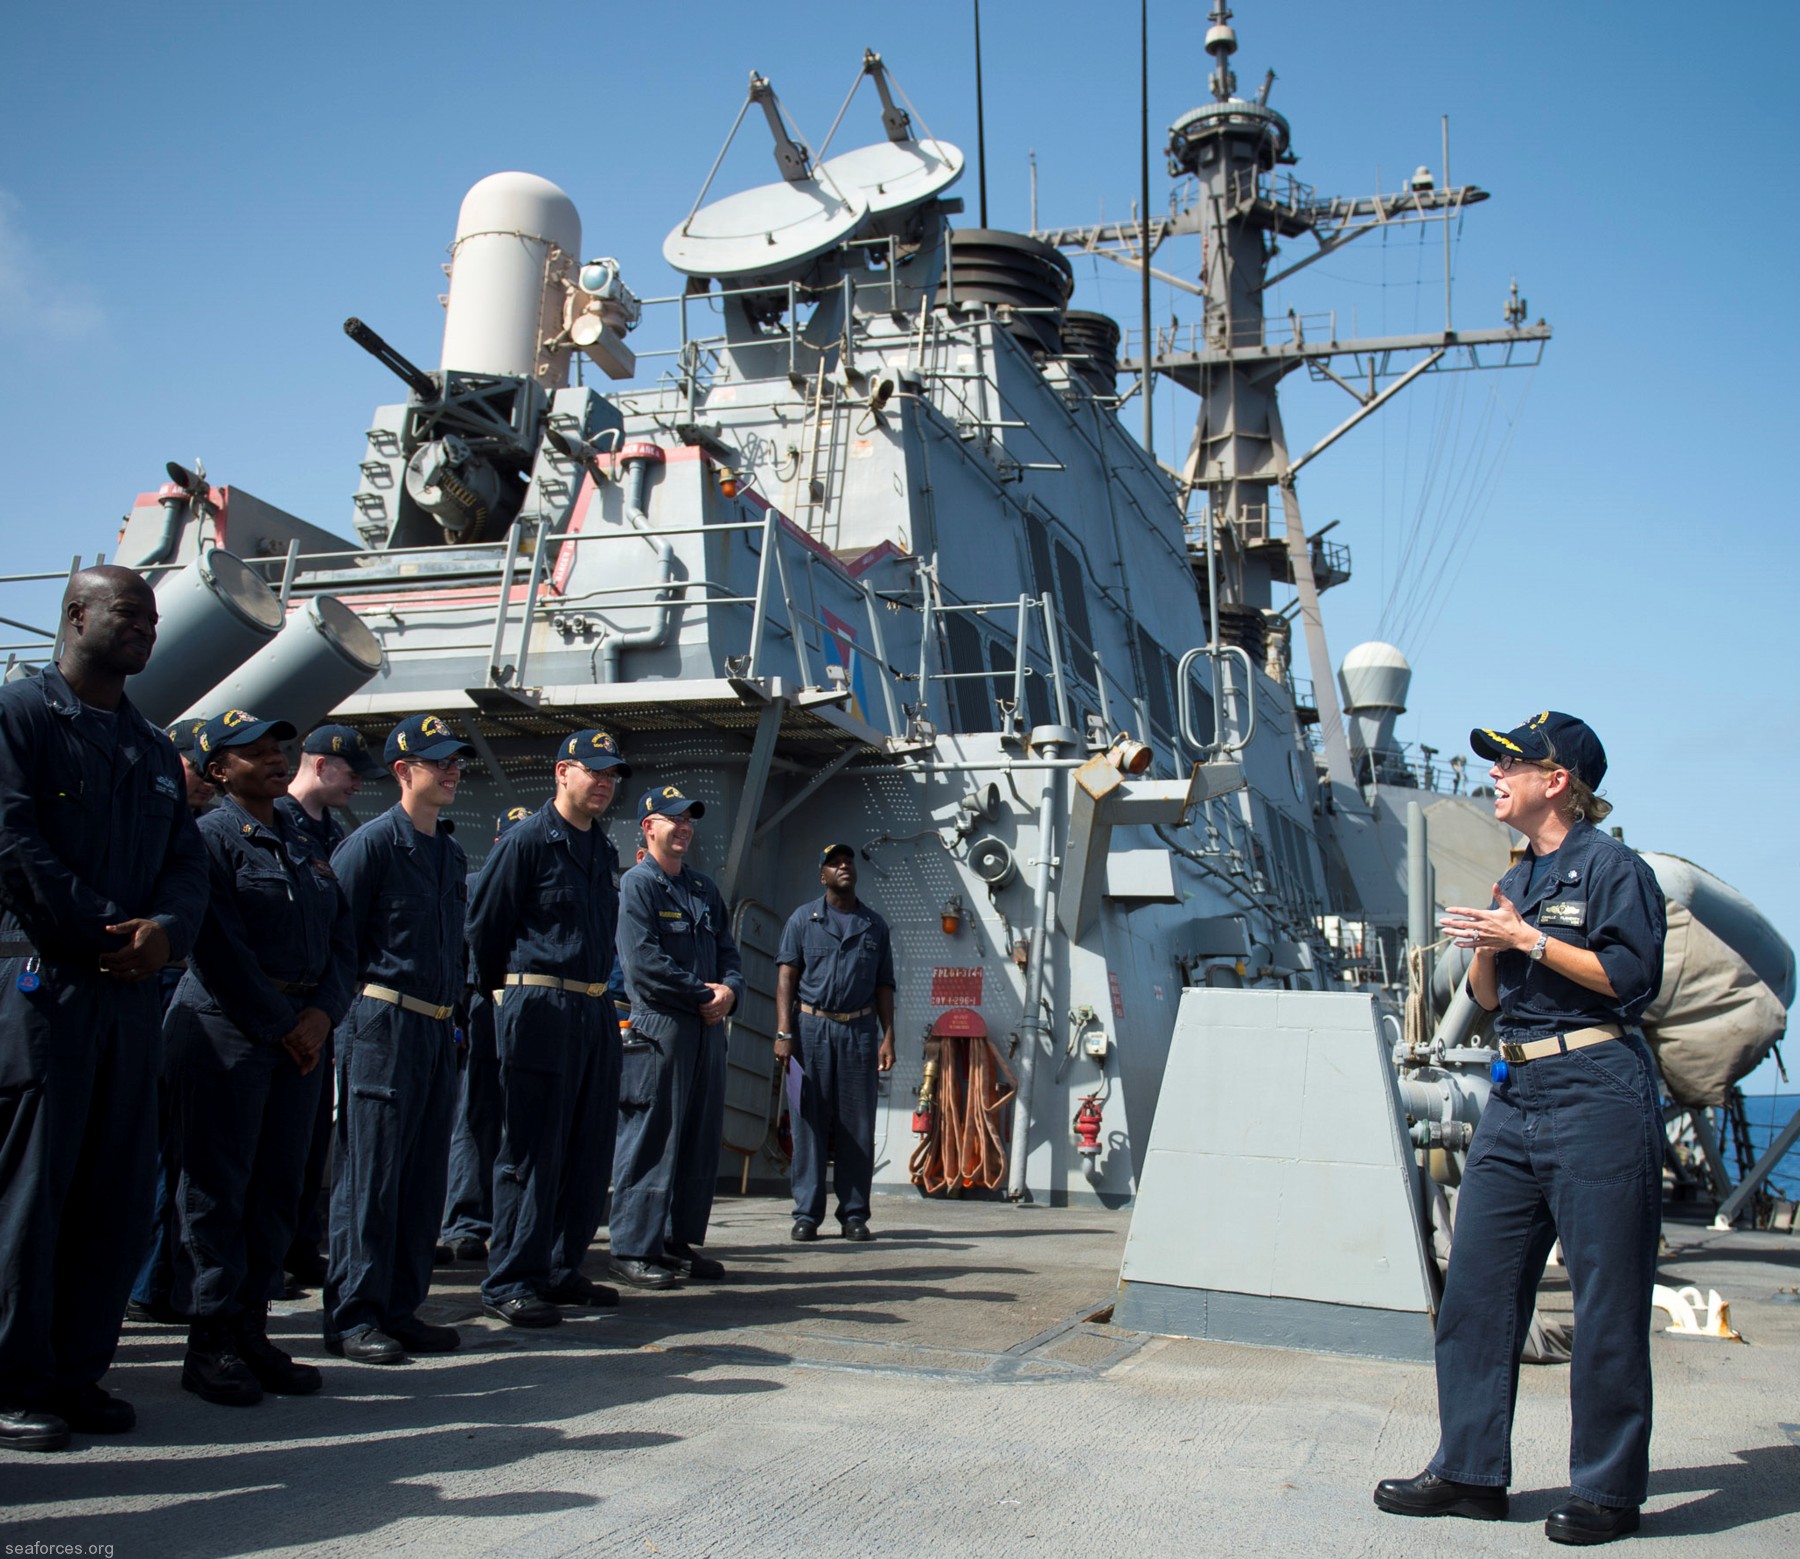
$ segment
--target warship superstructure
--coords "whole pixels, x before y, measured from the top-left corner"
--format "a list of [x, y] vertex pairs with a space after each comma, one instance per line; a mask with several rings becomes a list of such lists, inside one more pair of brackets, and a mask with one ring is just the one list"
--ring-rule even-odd
[[[471, 188], [456, 222], [440, 362], [426, 370], [357, 319], [345, 329], [405, 390], [372, 415], [342, 523], [305, 521], [180, 465], [128, 515], [115, 557], [155, 578], [164, 640], [131, 694], [156, 721], [237, 704], [306, 724], [330, 714], [378, 736], [409, 712], [443, 714], [479, 752], [457, 801], [472, 861], [480, 862], [490, 817], [549, 793], [554, 739], [593, 724], [619, 735], [641, 786], [675, 783], [707, 804], [695, 855], [731, 903], [749, 991], [728, 1029], [727, 1171], [738, 1185], [773, 1185], [785, 1172], [773, 1034], [774, 948], [788, 908], [815, 893], [819, 844], [845, 838], [860, 849], [863, 891], [894, 929], [899, 1052], [877, 1125], [878, 1185], [1119, 1207], [1138, 1194], [1181, 1010], [1254, 1031], [1277, 997], [1359, 1002], [1371, 1060], [1357, 1075], [1392, 1151], [1399, 1223], [1416, 1245], [1429, 1310], [1434, 1192], [1479, 1108], [1485, 1055], [1446, 964], [1431, 1000], [1431, 905], [1485, 896], [1512, 843], [1459, 773], [1429, 769], [1394, 738], [1411, 668], [1390, 645], [1355, 647], [1334, 667], [1319, 598], [1350, 575], [1348, 546], [1306, 530], [1296, 479], [1313, 458], [1427, 373], [1534, 363], [1551, 334], [1514, 296], [1498, 326], [1359, 339], [1330, 315], [1265, 315], [1269, 287], [1368, 233], [1456, 218], [1487, 195], [1419, 171], [1389, 195], [1325, 196], [1293, 180], [1290, 124], [1261, 91], [1238, 96], [1230, 8], [1214, 6], [1211, 97], [1169, 128], [1169, 209], [1131, 222], [1017, 233], [960, 224], [963, 152], [931, 135], [878, 54], [866, 54], [833, 136], [811, 148], [756, 74], [731, 134], [769, 135], [778, 179], [715, 201], [705, 186], [663, 249], [681, 285], [663, 297], [586, 250], [575, 204], [537, 175], [499, 172]], [[1072, 250], [1152, 273], [1193, 299], [1193, 323], [1149, 332], [1073, 306]], [[1193, 393], [1199, 417], [1180, 467], [1164, 466], [1131, 431], [1132, 401], [1161, 381]], [[1355, 404], [1341, 423], [1291, 446], [1278, 409], [1280, 381], [1298, 369], [1341, 385]], [[1756, 1057], [1779, 1035], [1794, 976], [1770, 949]], [[877, 125], [870, 143], [831, 155], [838, 128]]]

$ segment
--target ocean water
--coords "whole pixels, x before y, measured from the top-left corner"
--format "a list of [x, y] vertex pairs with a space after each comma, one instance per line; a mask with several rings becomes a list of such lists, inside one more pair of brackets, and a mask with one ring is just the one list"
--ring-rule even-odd
[[[1770, 1094], [1758, 1096], [1745, 1095], [1745, 1106], [1755, 1156], [1759, 1157], [1779, 1131], [1800, 1108], [1800, 1093]], [[1789, 1200], [1800, 1200], [1800, 1143], [1796, 1143], [1777, 1165], [1770, 1177], [1769, 1188], [1772, 1194]]]

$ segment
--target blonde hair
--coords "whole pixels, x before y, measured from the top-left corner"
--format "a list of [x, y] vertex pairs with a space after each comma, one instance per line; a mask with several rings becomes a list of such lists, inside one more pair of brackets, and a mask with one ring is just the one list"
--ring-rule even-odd
[[1612, 803], [1599, 795], [1557, 757], [1554, 744], [1550, 743], [1550, 757], [1544, 766], [1548, 768], [1561, 769], [1569, 775], [1567, 811], [1571, 819], [1598, 825], [1613, 811]]

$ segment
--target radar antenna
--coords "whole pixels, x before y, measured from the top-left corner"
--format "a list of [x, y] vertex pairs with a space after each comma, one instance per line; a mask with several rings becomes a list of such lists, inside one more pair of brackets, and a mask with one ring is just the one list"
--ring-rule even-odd
[[[1220, 0], [1213, 7], [1210, 18], [1211, 23], [1205, 37], [1204, 48], [1215, 59], [1216, 67], [1208, 80], [1215, 100], [1221, 102], [1229, 101], [1235, 93], [1237, 82], [1229, 63], [1238, 46], [1235, 30], [1229, 25], [1232, 13], [1229, 5]], [[1262, 94], [1266, 99], [1267, 83]]]

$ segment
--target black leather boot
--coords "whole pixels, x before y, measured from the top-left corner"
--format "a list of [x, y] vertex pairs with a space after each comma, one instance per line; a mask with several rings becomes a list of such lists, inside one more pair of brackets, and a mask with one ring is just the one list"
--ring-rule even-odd
[[268, 1338], [266, 1314], [241, 1316], [234, 1328], [234, 1340], [238, 1355], [265, 1392], [283, 1395], [302, 1395], [316, 1393], [322, 1386], [322, 1375], [316, 1367], [296, 1361]]
[[227, 1325], [215, 1319], [195, 1321], [190, 1328], [187, 1351], [183, 1363], [181, 1385], [215, 1405], [253, 1406], [262, 1400], [263, 1388], [240, 1355]]
[[1374, 1503], [1385, 1512], [1419, 1517], [1456, 1516], [1481, 1520], [1500, 1520], [1507, 1516], [1509, 1509], [1508, 1493], [1504, 1488], [1460, 1483], [1442, 1479], [1428, 1470], [1411, 1479], [1387, 1479], [1379, 1483], [1374, 1494]]

